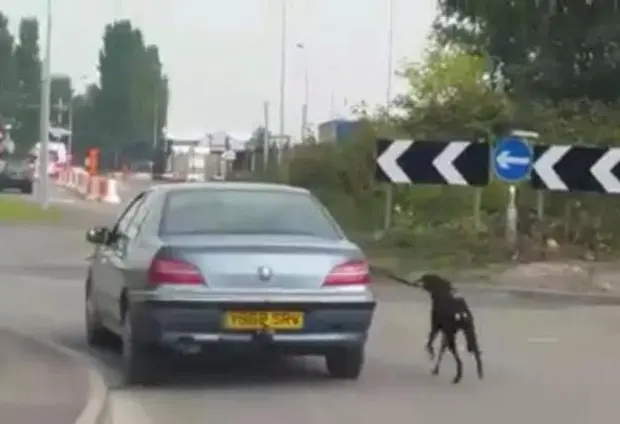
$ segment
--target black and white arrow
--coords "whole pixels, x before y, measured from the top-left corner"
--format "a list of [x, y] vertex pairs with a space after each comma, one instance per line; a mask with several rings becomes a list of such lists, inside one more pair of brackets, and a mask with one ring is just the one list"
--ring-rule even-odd
[[616, 148], [610, 148], [590, 169], [592, 175], [596, 178], [606, 193], [615, 194], [620, 194], [620, 182], [616, 168], [620, 162], [620, 149]]
[[468, 186], [470, 184], [467, 181], [455, 166], [455, 161], [467, 148], [472, 143], [461, 141], [455, 141], [449, 143], [439, 155], [433, 160], [432, 164], [443, 177], [447, 184], [454, 185]]
[[571, 146], [550, 146], [546, 151], [542, 152], [539, 158], [536, 158], [536, 146], [534, 150], [535, 161], [533, 167], [535, 174], [532, 178], [534, 181], [538, 175], [538, 178], [547, 190], [558, 191], [568, 191], [568, 188], [556, 171], [555, 167], [571, 148]]
[[376, 179], [379, 181], [404, 184], [433, 184], [467, 186], [483, 186], [489, 183], [489, 148], [487, 144], [466, 141], [398, 140], [377, 140], [377, 160]]
[[608, 194], [620, 194], [620, 148], [602, 148], [575, 146], [534, 146], [534, 162], [531, 183], [532, 187], [536, 189], [567, 192], [574, 191], [596, 192]]
[[390, 182], [397, 183], [411, 183], [411, 180], [398, 163], [399, 158], [408, 150], [413, 143], [411, 140], [396, 140], [389, 143], [383, 152], [378, 155], [377, 160], [377, 165], [388, 178]]

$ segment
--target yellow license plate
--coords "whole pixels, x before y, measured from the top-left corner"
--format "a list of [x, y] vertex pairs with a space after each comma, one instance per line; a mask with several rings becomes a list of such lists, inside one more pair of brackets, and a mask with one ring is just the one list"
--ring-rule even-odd
[[303, 328], [304, 324], [304, 315], [302, 312], [288, 311], [227, 311], [225, 317], [225, 325], [226, 329], [251, 331], [252, 330], [298, 330]]

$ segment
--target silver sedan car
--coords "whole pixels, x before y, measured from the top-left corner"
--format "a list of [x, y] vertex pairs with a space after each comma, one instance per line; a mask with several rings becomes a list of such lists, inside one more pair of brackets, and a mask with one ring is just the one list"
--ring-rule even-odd
[[97, 347], [119, 336], [122, 341], [123, 373], [128, 384], [154, 383], [157, 369], [154, 362], [163, 350], [192, 354], [230, 349], [255, 350], [286, 355], [320, 355], [325, 357], [328, 371], [333, 378], [357, 379], [364, 365], [364, 350], [376, 303], [370, 288], [369, 266], [362, 251], [347, 238], [323, 205], [308, 190], [284, 185], [252, 183], [208, 182], [155, 185], [134, 198], [112, 227], [96, 227], [87, 231], [87, 240], [96, 246], [86, 280], [86, 330], [89, 344]]

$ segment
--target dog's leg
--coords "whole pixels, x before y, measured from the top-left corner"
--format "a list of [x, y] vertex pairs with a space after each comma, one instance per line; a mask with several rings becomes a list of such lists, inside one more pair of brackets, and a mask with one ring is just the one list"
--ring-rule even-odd
[[459, 383], [462, 378], [463, 367], [462, 366], [462, 361], [458, 352], [456, 344], [456, 334], [452, 333], [447, 341], [447, 348], [452, 354], [455, 360], [456, 364], [456, 374], [453, 380], [452, 379], [453, 384]]
[[472, 320], [464, 329], [464, 333], [466, 338], [467, 348], [469, 352], [473, 355], [476, 362], [477, 372], [479, 379], [483, 379], [484, 375], [483, 366], [480, 349], [478, 343], [475, 328]]
[[484, 377], [483, 365], [480, 352], [477, 351], [473, 353], [476, 363], [478, 377], [482, 380]]
[[435, 365], [430, 373], [435, 376], [439, 374], [440, 366], [442, 359], [446, 349], [448, 346], [448, 342], [446, 334], [443, 334], [442, 336], [440, 349], [438, 354], [437, 357]]
[[430, 325], [430, 329], [426, 345], [426, 350], [428, 354], [431, 361], [434, 360], [435, 354], [433, 345], [434, 341], [440, 330], [439, 322], [440, 322], [435, 304], [433, 304], [431, 308]]
[[428, 339], [426, 345], [426, 350], [428, 354], [431, 361], [435, 359], [435, 354], [433, 344], [436, 337], [439, 331], [438, 327], [436, 325], [432, 324], [431, 329], [429, 332]]

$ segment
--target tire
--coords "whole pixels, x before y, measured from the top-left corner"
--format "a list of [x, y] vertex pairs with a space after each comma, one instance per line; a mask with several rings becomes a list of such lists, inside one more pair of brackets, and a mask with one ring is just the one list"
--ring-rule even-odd
[[126, 312], [123, 320], [122, 333], [122, 368], [124, 381], [127, 386], [143, 385], [143, 386], [156, 384], [156, 375], [157, 367], [154, 366], [154, 361], [155, 353], [149, 350], [147, 345], [141, 343], [136, 339], [132, 323], [129, 312]]
[[24, 194], [32, 194], [33, 192], [33, 188], [32, 184], [24, 186], [21, 188], [21, 192]]
[[331, 352], [326, 355], [326, 363], [327, 369], [331, 377], [337, 379], [341, 379], [354, 380], [358, 379], [362, 371], [364, 363], [364, 349], [363, 345], [358, 347], [350, 348], [344, 348]]
[[102, 325], [97, 313], [96, 307], [90, 295], [89, 291], [86, 296], [85, 307], [86, 337], [88, 345], [93, 348], [100, 347], [108, 347], [113, 345], [118, 339], [116, 335]]

